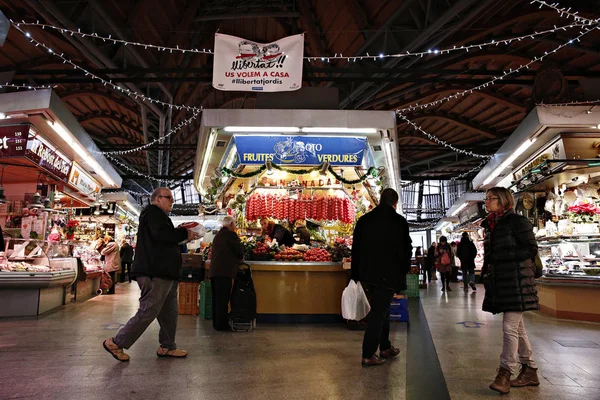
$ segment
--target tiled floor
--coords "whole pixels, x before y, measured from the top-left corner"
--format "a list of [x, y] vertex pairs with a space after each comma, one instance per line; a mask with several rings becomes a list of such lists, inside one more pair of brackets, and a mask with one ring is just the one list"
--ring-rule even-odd
[[[71, 304], [37, 318], [0, 319], [0, 399], [24, 398], [33, 399], [261, 399], [405, 399], [407, 361], [406, 356], [406, 323], [393, 323], [393, 343], [403, 351], [398, 358], [381, 367], [363, 368], [359, 364], [362, 332], [346, 330], [342, 325], [261, 325], [251, 333], [219, 333], [212, 330], [211, 322], [192, 316], [179, 316], [178, 345], [190, 351], [190, 356], [184, 360], [158, 359], [155, 355], [157, 344], [158, 326], [155, 322], [129, 351], [132, 358], [129, 363], [119, 363], [102, 349], [102, 340], [110, 336], [135, 313], [139, 291], [135, 283], [118, 285], [117, 295], [98, 297], [81, 304]], [[453, 399], [479, 399], [498, 396], [487, 388], [494, 376], [501, 347], [501, 317], [479, 311], [484, 292], [465, 294], [457, 289], [443, 296], [436, 285], [422, 292], [422, 301], [449, 390]], [[539, 388], [514, 389], [508, 398], [527, 399], [600, 399], [600, 348], [565, 347], [555, 341], [587, 341], [600, 345], [600, 325], [560, 321], [529, 312], [526, 323], [540, 366], [543, 381]], [[407, 384], [428, 384], [425, 370], [423, 382], [411, 382]]]
[[[448, 387], [452, 398], [461, 400], [495, 398], [499, 396], [488, 389], [488, 385], [492, 382], [499, 364], [499, 357], [502, 347], [502, 314], [494, 315], [481, 311], [484, 292], [480, 286], [478, 292], [463, 292], [461, 283], [452, 285], [454, 291], [443, 295], [437, 281], [429, 289], [421, 291], [424, 309]], [[571, 322], [552, 318], [536, 312], [527, 312], [525, 324], [539, 367], [541, 385], [536, 388], [530, 387], [511, 390], [510, 399], [600, 399], [600, 348], [586, 348], [564, 347], [556, 341], [585, 341], [600, 345], [600, 324]]]

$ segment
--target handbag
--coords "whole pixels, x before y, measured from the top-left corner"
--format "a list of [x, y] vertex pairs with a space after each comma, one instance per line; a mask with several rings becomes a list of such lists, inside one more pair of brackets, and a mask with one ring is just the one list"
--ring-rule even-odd
[[540, 257], [538, 252], [534, 258], [533, 260], [534, 266], [534, 276], [535, 278], [539, 278], [543, 276], [543, 264]]

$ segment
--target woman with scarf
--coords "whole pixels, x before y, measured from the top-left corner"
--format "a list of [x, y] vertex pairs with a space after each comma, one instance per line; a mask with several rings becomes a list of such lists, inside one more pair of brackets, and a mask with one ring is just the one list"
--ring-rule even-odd
[[[485, 205], [489, 214], [482, 224], [485, 231], [484, 247], [485, 253], [482, 274], [486, 291], [483, 303], [483, 310], [494, 314], [503, 313], [503, 348], [500, 358], [500, 366], [496, 378], [489, 388], [503, 394], [509, 393], [511, 387], [538, 386], [540, 382], [537, 376], [537, 365], [533, 358], [532, 349], [524, 326], [523, 311], [539, 310], [539, 303], [534, 275], [535, 271], [534, 260], [538, 249], [531, 223], [528, 219], [515, 213], [514, 209], [515, 201], [511, 191], [501, 187], [493, 187], [486, 192]], [[520, 372], [516, 380], [510, 380], [511, 375], [517, 375], [519, 363], [521, 366]]]
[[449, 285], [451, 277], [453, 264], [452, 260], [453, 256], [451, 248], [445, 236], [441, 236], [439, 243], [436, 248], [435, 252], [436, 260], [436, 266], [441, 275], [442, 285], [442, 292], [448, 291], [452, 291]]

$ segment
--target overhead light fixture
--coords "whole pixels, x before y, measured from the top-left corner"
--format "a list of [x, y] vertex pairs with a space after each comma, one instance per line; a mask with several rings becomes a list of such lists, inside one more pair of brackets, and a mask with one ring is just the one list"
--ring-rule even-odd
[[113, 179], [108, 174], [92, 156], [74, 139], [73, 135], [64, 128], [60, 123], [47, 120], [47, 124], [80, 156], [81, 156], [88, 165], [110, 186], [117, 186]]
[[201, 170], [198, 181], [198, 188], [201, 194], [205, 194], [206, 193], [203, 186], [204, 179], [205, 179], [209, 161], [213, 150], [216, 143], [216, 139], [217, 135], [216, 130], [212, 130], [208, 139], [207, 147], [204, 152], [202, 165]]
[[321, 167], [319, 171], [319, 174], [323, 176], [326, 176], [326, 172], [328, 171], [330, 165], [329, 162], [324, 162]]
[[139, 213], [135, 207], [128, 201], [126, 199], [125, 204], [129, 210], [131, 212], [139, 217], [140, 214]]
[[335, 127], [305, 127], [301, 128], [301, 132], [306, 133], [355, 133], [372, 134], [377, 133], [378, 130], [375, 128], [357, 128]]
[[272, 175], [274, 171], [273, 170], [272, 161], [268, 160], [265, 164], [267, 169], [267, 175]]
[[225, 132], [234, 132], [238, 133], [251, 132], [256, 132], [265, 133], [269, 132], [286, 133], [295, 133], [300, 132], [300, 128], [296, 127], [274, 127], [266, 126], [262, 127], [240, 126], [227, 126], [223, 128]]
[[507, 167], [518, 157], [530, 147], [537, 139], [528, 139], [499, 166], [483, 181], [482, 185], [488, 185]]
[[107, 212], [110, 214], [114, 214], [114, 210], [113, 208], [114, 204], [112, 203], [111, 202]]
[[450, 214], [450, 216], [455, 216], [462, 210], [469, 205], [467, 204], [469, 203], [465, 202]]
[[6, 119], [11, 117], [9, 116], [8, 116], [4, 113], [0, 112], [0, 119]]
[[394, 162], [393, 157], [393, 143], [388, 139], [384, 139], [383, 147], [387, 166], [389, 174], [388, 181], [391, 185], [393, 189], [397, 191], [396, 182], [396, 174]]

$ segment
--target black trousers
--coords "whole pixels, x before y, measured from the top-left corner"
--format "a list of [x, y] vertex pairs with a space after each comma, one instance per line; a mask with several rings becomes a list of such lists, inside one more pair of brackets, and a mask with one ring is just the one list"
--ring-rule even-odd
[[115, 292], [116, 280], [116, 276], [117, 274], [115, 270], [114, 272], [110, 272], [109, 274], [112, 280], [112, 285], [110, 289], [108, 290], [107, 294], [114, 294]]
[[390, 315], [390, 306], [394, 293], [392, 289], [382, 286], [378, 286], [367, 284], [362, 284], [371, 292], [371, 297], [370, 301], [371, 309], [367, 317], [368, 323], [363, 340], [362, 353], [362, 358], [371, 358], [376, 352], [378, 347], [381, 352], [392, 347], [391, 343], [389, 339], [390, 325], [389, 321]]
[[131, 279], [130, 275], [131, 271], [131, 262], [126, 262], [122, 261], [121, 263], [121, 267], [120, 282], [123, 283], [124, 283], [126, 271], [127, 271], [128, 276], [129, 280], [129, 283], [131, 283]]
[[423, 270], [424, 280], [431, 283], [434, 272], [434, 270], [433, 266], [425, 266]]
[[229, 326], [228, 307], [230, 299], [232, 287], [232, 279], [224, 277], [211, 277], [212, 301], [212, 315], [213, 327], [217, 330], [230, 330]]

